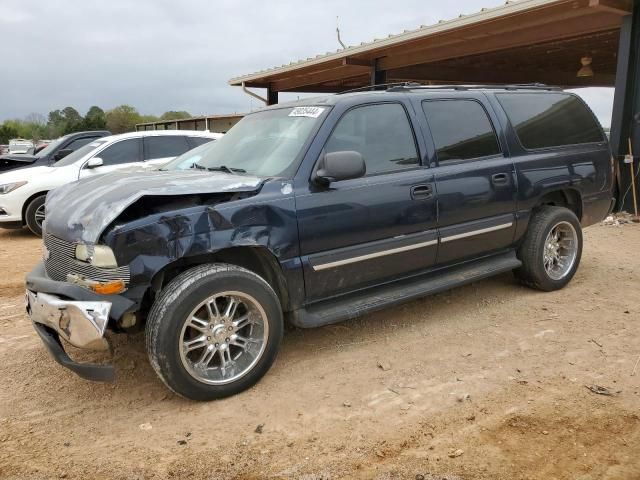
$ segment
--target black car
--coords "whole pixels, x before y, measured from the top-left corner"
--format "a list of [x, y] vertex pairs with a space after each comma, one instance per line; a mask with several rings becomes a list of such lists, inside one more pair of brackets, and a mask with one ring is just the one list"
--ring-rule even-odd
[[91, 131], [77, 132], [66, 135], [54, 141], [41, 150], [33, 154], [8, 154], [0, 155], [0, 173], [19, 168], [38, 166], [51, 165], [60, 160], [70, 153], [98, 138], [111, 135], [110, 131], [103, 130], [99, 131]]
[[59, 337], [81, 348], [106, 348], [105, 330], [128, 331], [144, 327], [150, 363], [169, 389], [189, 398], [203, 400], [235, 394], [256, 383], [267, 371], [277, 355], [285, 319], [302, 328], [322, 326], [511, 270], [523, 284], [544, 291], [559, 290], [571, 280], [579, 265], [583, 243], [582, 228], [603, 220], [612, 208], [613, 165], [609, 144], [595, 116], [578, 96], [549, 87], [420, 87], [408, 85], [381, 91], [347, 93], [273, 106], [248, 115], [212, 147], [199, 147], [158, 172], [121, 172], [90, 178], [52, 191], [47, 198], [43, 262], [27, 276], [28, 309], [35, 327], [56, 360], [85, 378], [104, 381], [113, 377], [113, 366], [74, 363], [64, 352]]

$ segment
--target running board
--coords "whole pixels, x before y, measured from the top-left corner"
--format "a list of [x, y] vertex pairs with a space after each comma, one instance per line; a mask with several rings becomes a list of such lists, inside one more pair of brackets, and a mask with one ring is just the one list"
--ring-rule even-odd
[[291, 312], [289, 318], [292, 324], [300, 328], [313, 328], [355, 318], [384, 308], [406, 302], [418, 298], [437, 293], [515, 269], [521, 266], [521, 261], [517, 259], [514, 250], [509, 252], [468, 262], [439, 272], [435, 272], [373, 288], [347, 295], [334, 299], [323, 301]]

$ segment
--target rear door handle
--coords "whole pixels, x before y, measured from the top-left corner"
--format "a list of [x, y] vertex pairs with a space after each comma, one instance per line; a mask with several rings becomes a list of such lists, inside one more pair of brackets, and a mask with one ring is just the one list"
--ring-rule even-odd
[[424, 185], [416, 185], [411, 187], [411, 195], [412, 199], [429, 199], [433, 197], [433, 190], [432, 185], [426, 184]]
[[508, 184], [509, 180], [509, 175], [505, 173], [497, 173], [499, 174], [495, 174], [491, 177], [493, 185], [504, 185]]

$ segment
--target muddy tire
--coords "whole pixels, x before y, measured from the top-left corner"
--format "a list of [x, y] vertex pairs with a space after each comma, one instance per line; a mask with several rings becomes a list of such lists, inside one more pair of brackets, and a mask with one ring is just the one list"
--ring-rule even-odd
[[195, 267], [181, 274], [167, 284], [153, 304], [146, 325], [146, 345], [151, 365], [162, 380], [172, 391], [190, 399], [203, 401], [226, 397], [240, 392], [254, 385], [270, 368], [276, 357], [283, 334], [283, 315], [278, 297], [266, 281], [251, 271], [229, 264], [208, 264]]
[[42, 195], [33, 199], [28, 205], [25, 210], [25, 222], [29, 230], [35, 235], [41, 237], [42, 235], [42, 223], [44, 220], [44, 207], [46, 195]]
[[524, 285], [543, 291], [552, 291], [561, 289], [569, 283], [575, 274], [580, 262], [583, 244], [583, 238], [580, 222], [574, 213], [567, 208], [551, 206], [545, 206], [538, 210], [531, 220], [523, 242], [517, 252], [519, 258], [522, 262], [522, 266], [514, 272], [516, 276]]

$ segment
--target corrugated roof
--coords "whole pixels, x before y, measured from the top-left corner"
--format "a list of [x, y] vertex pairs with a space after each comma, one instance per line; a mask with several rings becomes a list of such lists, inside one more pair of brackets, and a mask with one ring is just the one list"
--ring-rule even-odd
[[407, 30], [398, 34], [390, 34], [387, 38], [374, 40], [323, 54], [318, 55], [279, 66], [266, 69], [250, 74], [229, 79], [229, 85], [240, 85], [244, 82], [250, 82], [268, 76], [280, 74], [330, 61], [337, 60], [351, 56], [370, 52], [409, 41], [472, 25], [490, 21], [497, 18], [555, 4], [569, 3], [570, 0], [511, 0], [500, 6], [489, 8], [484, 8], [480, 11], [469, 15], [462, 15], [452, 20], [442, 20], [436, 24], [427, 26], [423, 25], [413, 30]]
[[233, 118], [238, 118], [243, 117], [247, 114], [243, 113], [235, 113], [231, 114], [223, 114], [203, 116], [199, 116], [187, 118], [175, 119], [164, 119], [155, 121], [147, 122], [136, 124], [136, 126], [144, 126], [157, 124], [172, 123], [178, 122], [201, 121], [206, 119], [213, 120], [221, 120]]

